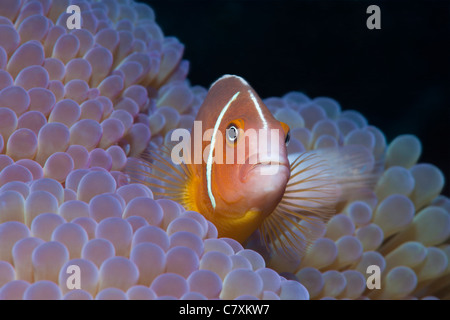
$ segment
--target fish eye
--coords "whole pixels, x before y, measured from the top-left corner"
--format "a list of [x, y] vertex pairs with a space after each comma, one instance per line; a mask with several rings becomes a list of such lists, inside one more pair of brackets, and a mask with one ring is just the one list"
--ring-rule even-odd
[[237, 140], [239, 132], [238, 128], [233, 124], [230, 124], [226, 130], [226, 134], [227, 138], [230, 142], [234, 142]]
[[285, 139], [285, 144], [287, 147], [290, 141], [290, 131], [288, 131], [288, 132]]

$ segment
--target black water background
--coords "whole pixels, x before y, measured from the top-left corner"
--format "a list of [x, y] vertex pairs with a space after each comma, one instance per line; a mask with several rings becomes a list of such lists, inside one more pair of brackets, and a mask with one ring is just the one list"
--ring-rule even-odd
[[[290, 91], [302, 91], [311, 97], [328, 96], [339, 101], [343, 109], [354, 109], [360, 111], [370, 123], [385, 132], [388, 142], [398, 135], [408, 133], [417, 135], [423, 144], [423, 151], [420, 161], [434, 164], [442, 170], [447, 180], [450, 180], [450, 1], [267, 1], [254, 1], [154, 0], [148, 2], [155, 11], [157, 22], [167, 36], [176, 36], [185, 46], [185, 59], [190, 60], [190, 71], [188, 77], [192, 83], [207, 87], [222, 74], [236, 74], [245, 78], [262, 97], [281, 96]], [[377, 4], [381, 10], [381, 30], [368, 30], [366, 26], [367, 6]], [[450, 183], [446, 182], [443, 194], [450, 196]]]

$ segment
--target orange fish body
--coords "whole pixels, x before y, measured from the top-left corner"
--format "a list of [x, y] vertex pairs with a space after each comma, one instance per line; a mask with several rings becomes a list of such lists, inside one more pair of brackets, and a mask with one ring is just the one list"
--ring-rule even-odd
[[[235, 76], [224, 76], [213, 84], [197, 114], [196, 121], [200, 121], [204, 130], [212, 129], [203, 140], [201, 154], [210, 150], [212, 146], [210, 137], [216, 134], [214, 145], [214, 161], [208, 165], [208, 152], [204, 157], [206, 161], [193, 161], [193, 179], [188, 188], [187, 192], [193, 199], [187, 203], [187, 209], [200, 212], [218, 228], [219, 236], [233, 238], [243, 243], [260, 225], [263, 221], [275, 208], [283, 196], [290, 174], [289, 164], [285, 143], [289, 130], [288, 126], [275, 119], [257, 94], [242, 78]], [[276, 154], [270, 154], [271, 149], [270, 130], [278, 131], [278, 140], [274, 141], [278, 146]], [[267, 139], [267, 154], [263, 159], [260, 155], [258, 139]], [[275, 174], [261, 176], [257, 171], [262, 167], [273, 166]], [[235, 141], [230, 141], [227, 136], [227, 131], [231, 128], [235, 128], [240, 131]], [[245, 132], [253, 132], [257, 138], [251, 141], [249, 136], [245, 136]], [[195, 150], [195, 142], [193, 138], [191, 150]], [[243, 150], [242, 154], [238, 154], [239, 150]]]
[[352, 146], [306, 151], [289, 161], [286, 146], [290, 138], [289, 126], [276, 120], [257, 94], [243, 78], [226, 74], [211, 86], [205, 99], [199, 110], [190, 134], [189, 148], [183, 155], [183, 162], [179, 168], [158, 153], [143, 156], [142, 169], [133, 170], [144, 178], [133, 179], [163, 191], [153, 193], [178, 201], [188, 210], [196, 211], [202, 214], [217, 227], [219, 237], [229, 237], [243, 243], [258, 229], [266, 245], [289, 254], [293, 251], [302, 253], [315, 236], [304, 223], [325, 222], [335, 211], [335, 204], [344, 197], [363, 189], [375, 181], [373, 155], [362, 147]]

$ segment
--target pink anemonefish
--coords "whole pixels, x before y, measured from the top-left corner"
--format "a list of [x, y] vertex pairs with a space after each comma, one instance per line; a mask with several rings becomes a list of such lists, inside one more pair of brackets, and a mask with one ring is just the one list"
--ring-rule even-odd
[[[228, 237], [244, 243], [258, 228], [265, 244], [286, 253], [303, 251], [315, 238], [308, 225], [301, 222], [324, 222], [335, 213], [337, 203], [355, 192], [360, 192], [374, 182], [374, 161], [371, 153], [363, 147], [355, 146], [312, 150], [288, 158], [287, 145], [290, 138], [289, 127], [275, 118], [251, 86], [241, 76], [225, 75], [217, 80], [210, 88], [195, 120], [202, 123], [201, 162], [194, 161], [195, 139], [191, 141], [193, 153], [183, 155], [190, 160], [178, 166], [158, 152], [149, 151], [143, 154], [139, 162], [139, 168], [132, 166], [128, 169], [131, 179], [162, 191], [154, 194], [177, 201], [188, 210], [199, 212], [216, 226], [219, 237]], [[260, 144], [266, 138], [267, 152], [263, 155], [259, 154], [258, 143], [248, 143], [248, 137], [244, 134], [250, 129], [257, 131], [265, 128], [269, 132], [274, 129], [280, 133], [276, 141], [268, 134], [258, 136]], [[237, 161], [239, 147], [245, 149], [245, 161]], [[268, 169], [274, 169], [275, 174], [263, 173]], [[234, 156], [234, 161], [226, 161], [229, 154]]]

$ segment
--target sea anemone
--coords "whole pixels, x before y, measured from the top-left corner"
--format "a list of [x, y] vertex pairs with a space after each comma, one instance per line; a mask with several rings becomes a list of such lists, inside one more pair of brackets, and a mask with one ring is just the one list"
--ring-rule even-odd
[[[225, 299], [246, 298], [271, 299], [308, 299], [308, 292], [299, 282], [288, 280], [266, 267], [264, 259], [256, 252], [246, 249], [232, 239], [218, 239], [215, 226], [198, 213], [186, 211], [178, 204], [170, 200], [155, 200], [150, 189], [140, 184], [129, 184], [126, 174], [122, 173], [128, 158], [139, 155], [150, 143], [161, 144], [166, 133], [177, 127], [189, 127], [206, 91], [199, 87], [191, 87], [185, 79], [188, 69], [187, 61], [182, 60], [183, 46], [176, 38], [164, 36], [154, 19], [151, 7], [132, 1], [2, 1], [0, 11], [0, 299]], [[66, 26], [69, 3], [81, 8], [82, 29], [68, 30]], [[81, 275], [80, 289], [67, 287], [72, 266], [77, 266]]]
[[[269, 266], [280, 272], [287, 272], [306, 286], [312, 299], [410, 299], [449, 298], [450, 248], [448, 241], [450, 234], [450, 199], [440, 194], [444, 185], [444, 176], [438, 168], [431, 164], [417, 163], [423, 147], [417, 137], [407, 134], [399, 136], [387, 145], [384, 135], [380, 130], [368, 124], [367, 120], [357, 111], [349, 110], [342, 111], [339, 103], [332, 99], [324, 97], [312, 99], [298, 92], [291, 92], [280, 98], [267, 98], [265, 102], [277, 118], [287, 123], [293, 128], [291, 142], [288, 150], [293, 153], [314, 149], [354, 144], [362, 145], [372, 152], [374, 160], [382, 170], [376, 184], [371, 192], [358, 193], [337, 205], [337, 213], [324, 225], [311, 225], [320, 236], [301, 258], [296, 261], [285, 259], [279, 255], [266, 253]], [[367, 268], [372, 265], [379, 266], [381, 273], [381, 289], [368, 289], [366, 281], [371, 274]]]
[[[371, 125], [358, 111], [343, 110], [335, 100], [322, 97], [311, 99], [299, 92], [291, 92], [280, 98], [269, 98], [264, 101], [274, 115], [292, 128], [292, 137], [288, 152], [293, 154], [306, 150], [352, 144], [362, 145], [371, 150], [375, 161], [383, 170], [373, 191], [338, 204], [338, 213], [326, 224], [311, 225], [320, 236], [301, 258], [293, 260], [266, 250], [255, 239], [245, 247], [232, 239], [217, 237], [217, 229], [199, 213], [185, 210], [176, 202], [166, 199], [154, 199], [152, 190], [139, 183], [130, 184], [124, 170], [128, 160], [139, 155], [148, 145], [159, 146], [168, 141], [171, 131], [176, 128], [190, 128], [207, 90], [186, 80], [189, 64], [182, 59], [183, 46], [176, 38], [163, 36], [150, 7], [130, 0], [78, 1], [32, 1], [6, 0], [0, 7], [0, 299], [285, 299], [357, 299], [450, 298], [449, 266], [450, 200], [440, 194], [445, 180], [442, 174], [434, 165], [417, 163], [421, 153], [421, 142], [412, 135], [399, 136], [387, 145], [383, 133]], [[81, 7], [82, 29], [67, 30], [66, 23], [69, 3]], [[369, 290], [366, 285], [368, 265], [381, 267], [381, 289]], [[70, 266], [78, 266], [81, 273], [81, 289], [69, 289]]]

